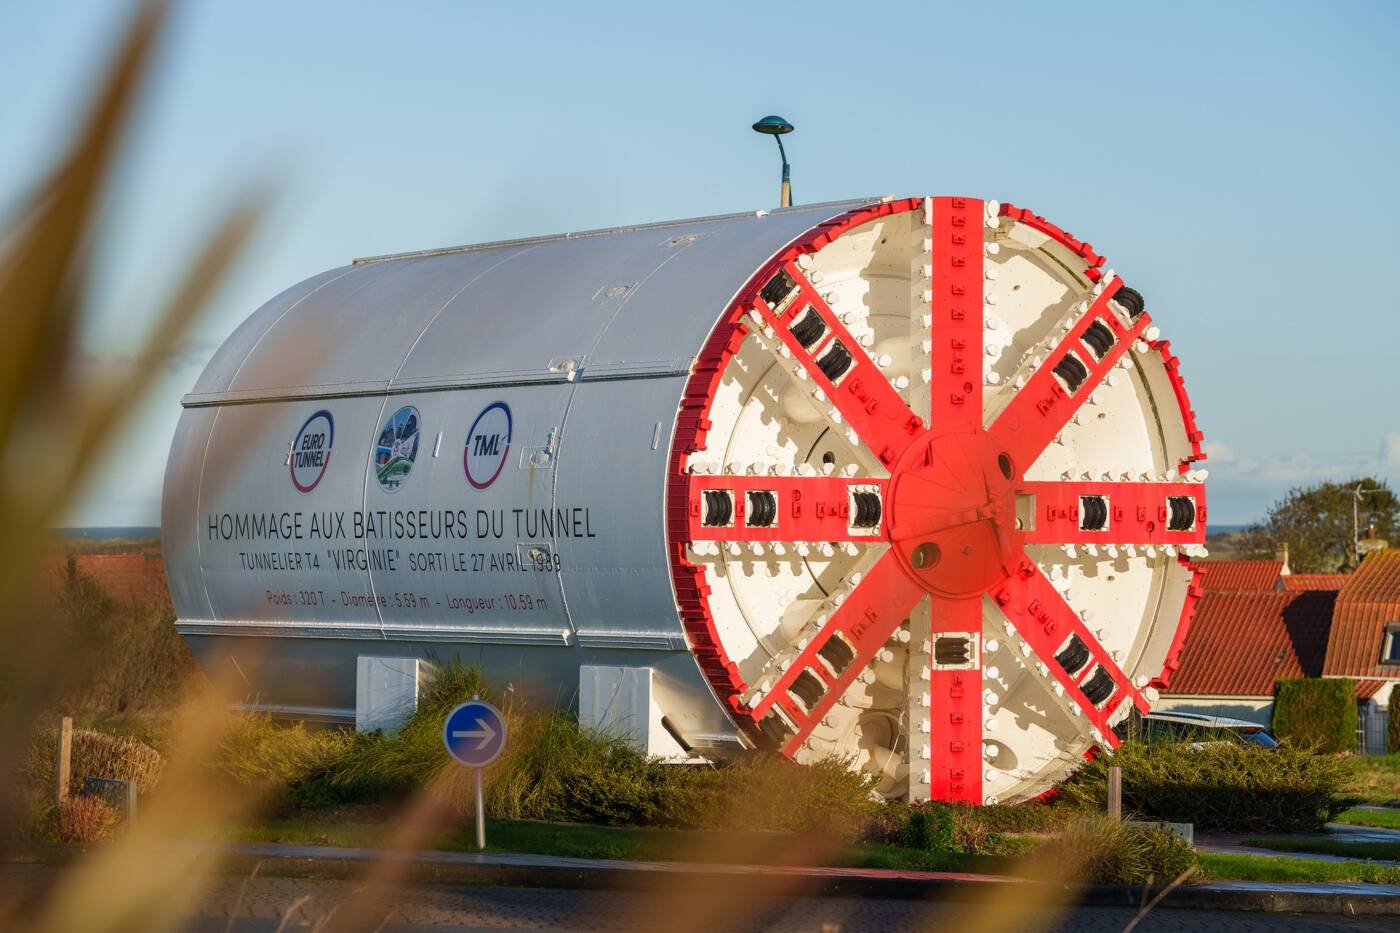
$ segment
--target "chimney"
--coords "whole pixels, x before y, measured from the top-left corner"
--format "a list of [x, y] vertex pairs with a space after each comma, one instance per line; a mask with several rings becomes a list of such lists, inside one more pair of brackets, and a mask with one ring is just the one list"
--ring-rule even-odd
[[1280, 573], [1281, 576], [1291, 575], [1292, 571], [1289, 565], [1289, 552], [1288, 545], [1286, 542], [1275, 552], [1275, 559], [1281, 561], [1282, 565]]

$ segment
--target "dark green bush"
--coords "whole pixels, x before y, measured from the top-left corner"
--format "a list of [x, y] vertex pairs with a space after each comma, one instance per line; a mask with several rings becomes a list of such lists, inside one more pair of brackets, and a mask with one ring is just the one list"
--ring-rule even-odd
[[1388, 711], [1387, 728], [1387, 751], [1391, 753], [1400, 752], [1400, 695], [1396, 695], [1396, 702], [1392, 703]]
[[1107, 794], [1107, 767], [1117, 764], [1122, 770], [1123, 808], [1146, 819], [1193, 823], [1198, 831], [1257, 832], [1317, 831], [1349, 802], [1338, 797], [1349, 776], [1348, 760], [1285, 744], [1274, 750], [1219, 741], [1202, 744], [1129, 741], [1114, 754], [1086, 762], [1059, 788], [1066, 802], [1104, 811]]
[[1077, 819], [1065, 825], [1054, 839], [1035, 851], [1032, 857], [1041, 867], [1037, 874], [1044, 877], [1076, 880], [1092, 884], [1168, 884], [1200, 865], [1195, 850], [1178, 836], [1166, 830], [1146, 824], [1118, 821], [1102, 815]]
[[946, 804], [931, 803], [910, 808], [904, 823], [894, 833], [891, 841], [900, 846], [928, 851], [949, 852], [957, 850], [956, 827], [954, 808]]
[[1280, 740], [1313, 748], [1320, 752], [1343, 753], [1355, 751], [1358, 719], [1354, 681], [1334, 678], [1305, 678], [1307, 679], [1279, 680], [1276, 684], [1272, 723], [1273, 730]]

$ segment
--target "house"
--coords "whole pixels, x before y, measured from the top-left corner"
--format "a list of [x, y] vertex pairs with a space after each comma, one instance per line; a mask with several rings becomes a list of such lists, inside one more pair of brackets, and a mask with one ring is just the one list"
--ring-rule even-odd
[[1400, 550], [1388, 549], [1369, 553], [1338, 593], [1322, 675], [1326, 677], [1349, 677], [1358, 679], [1358, 699], [1365, 690], [1369, 694], [1361, 704], [1361, 727], [1368, 737], [1368, 748], [1373, 744], [1369, 737], [1378, 733], [1383, 739], [1385, 732], [1385, 710], [1400, 678]]
[[1385, 751], [1385, 726], [1390, 697], [1400, 679], [1400, 550], [1382, 550], [1369, 555], [1354, 574], [1292, 574], [1283, 561], [1217, 561], [1204, 563], [1203, 593], [1187, 632], [1178, 669], [1163, 692], [1159, 709], [1206, 713], [1268, 724], [1272, 715], [1274, 684], [1278, 679], [1308, 677], [1343, 677], [1355, 680], [1360, 718], [1358, 746], [1371, 754]]
[[[1161, 698], [1160, 709], [1238, 718], [1267, 725], [1271, 722], [1274, 688], [1276, 680], [1321, 676], [1337, 592], [1300, 590], [1222, 591], [1209, 589], [1209, 583], [1198, 603], [1183, 646], [1179, 667]], [[1213, 571], [1207, 568], [1206, 581]]]

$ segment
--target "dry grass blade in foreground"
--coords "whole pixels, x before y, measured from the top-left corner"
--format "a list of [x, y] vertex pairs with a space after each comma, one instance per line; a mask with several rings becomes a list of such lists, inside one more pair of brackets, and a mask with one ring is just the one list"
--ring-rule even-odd
[[[96, 216], [166, 13], [164, 2], [141, 5], [73, 140], [49, 174], [39, 181], [0, 242], [0, 306], [6, 310], [7, 340], [0, 344], [0, 428], [4, 452], [0, 467], [0, 507], [7, 520], [7, 534], [0, 541], [0, 577], [8, 597], [0, 619], [0, 634], [8, 644], [25, 646], [0, 662], [0, 742], [18, 749], [65, 680], [100, 661], [102, 646], [75, 642], [68, 631], [36, 622], [37, 559], [48, 541], [48, 531], [147, 390], [167, 357], [241, 250], [261, 212], [260, 198], [246, 196], [218, 223], [171, 297], [163, 304], [136, 363], [120, 375], [96, 384], [79, 373], [77, 334], [92, 266], [90, 255], [99, 248]], [[41, 927], [69, 930], [161, 927], [160, 915], [123, 914], [123, 899], [153, 883], [167, 884], [159, 897], [168, 914], [180, 906], [179, 891], [194, 892], [176, 873], [163, 877], [136, 849], [182, 809], [164, 800], [149, 812], [149, 827], [72, 870], [44, 907]], [[18, 756], [0, 756], [0, 785], [12, 788]], [[212, 697], [192, 708], [187, 719], [224, 715]], [[0, 826], [14, 827], [14, 799], [0, 794]], [[177, 755], [168, 778], [178, 786], [189, 759]], [[43, 450], [42, 469], [22, 454], [26, 450]], [[11, 845], [15, 833], [0, 832], [0, 847]]]

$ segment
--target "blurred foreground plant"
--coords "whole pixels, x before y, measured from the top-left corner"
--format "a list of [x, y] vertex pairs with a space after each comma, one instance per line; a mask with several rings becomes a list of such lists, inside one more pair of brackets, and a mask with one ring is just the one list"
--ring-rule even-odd
[[[118, 373], [95, 377], [81, 368], [80, 326], [88, 310], [91, 281], [103, 243], [98, 218], [167, 9], [163, 1], [140, 5], [110, 66], [100, 78], [71, 141], [19, 205], [0, 237], [0, 303], [8, 330], [0, 346], [0, 512], [7, 520], [6, 534], [0, 537], [0, 586], [6, 597], [0, 613], [0, 639], [12, 649], [0, 653], [0, 743], [20, 749], [58, 695], [103, 662], [105, 646], [66, 627], [45, 624], [38, 611], [39, 561], [53, 526], [137, 407], [170, 354], [246, 242], [261, 212], [262, 197], [245, 194], [215, 224], [166, 299], [149, 301], [153, 323], [134, 364]], [[182, 921], [199, 890], [200, 867], [160, 848], [194, 822], [228, 817], [242, 805], [236, 798], [207, 794], [190, 765], [205, 754], [225, 715], [217, 697], [201, 695], [182, 712], [165, 780], [179, 792], [158, 794], [131, 831], [66, 870], [42, 901], [24, 906], [0, 903], [0, 927], [63, 930], [167, 929]], [[0, 755], [0, 857], [16, 842], [15, 822], [26, 803], [13, 791], [23, 755]], [[91, 805], [68, 801], [63, 808], [76, 828], [78, 811]], [[99, 814], [83, 811], [84, 833], [101, 820]]]
[[[0, 308], [4, 308], [7, 333], [0, 345], [0, 508], [7, 521], [6, 534], [0, 537], [0, 592], [7, 594], [0, 615], [0, 640], [25, 649], [0, 652], [0, 737], [19, 748], [37, 715], [47, 709], [72, 678], [82, 677], [102, 657], [103, 647], [37, 620], [37, 563], [48, 533], [147, 391], [160, 366], [207, 300], [248, 237], [260, 212], [260, 198], [245, 196], [220, 220], [168, 299], [156, 303], [155, 321], [135, 366], [97, 381], [79, 372], [79, 326], [87, 307], [89, 283], [101, 245], [97, 217], [165, 11], [165, 4], [154, 2], [141, 6], [70, 145], [20, 205], [0, 241]], [[0, 756], [0, 786], [11, 787], [19, 755]], [[13, 801], [0, 794], [0, 825], [13, 825]]]

